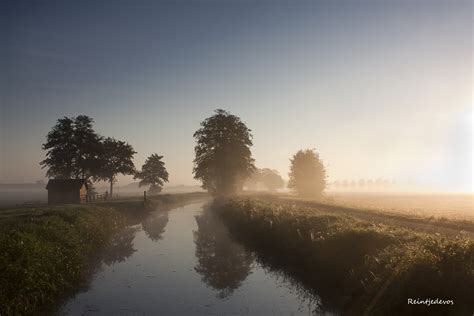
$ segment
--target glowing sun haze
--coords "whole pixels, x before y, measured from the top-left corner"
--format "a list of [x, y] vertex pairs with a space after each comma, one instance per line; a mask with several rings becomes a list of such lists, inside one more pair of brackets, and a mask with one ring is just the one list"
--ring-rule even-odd
[[[193, 134], [203, 119], [211, 115], [214, 109], [223, 108], [240, 117], [252, 130], [254, 137], [253, 153], [257, 166], [277, 169], [286, 179], [290, 157], [300, 148], [316, 148], [327, 166], [330, 180], [386, 177], [416, 189], [457, 192], [472, 192], [473, 125], [472, 96], [472, 1], [453, 1], [387, 2], [376, 1], [272, 3], [268, 2], [195, 2], [183, 3], [83, 2], [76, 4], [41, 1], [26, 5], [11, 3], [0, 10], [2, 44], [0, 58], [1, 107], [0, 116], [0, 182], [31, 182], [45, 177], [37, 162], [45, 158], [40, 146], [58, 117], [85, 114], [94, 117], [96, 130], [101, 134], [128, 141], [137, 151], [135, 165], [140, 168], [148, 155], [156, 152], [163, 156], [173, 184], [192, 184]], [[118, 185], [130, 182], [131, 177], [121, 177]]]

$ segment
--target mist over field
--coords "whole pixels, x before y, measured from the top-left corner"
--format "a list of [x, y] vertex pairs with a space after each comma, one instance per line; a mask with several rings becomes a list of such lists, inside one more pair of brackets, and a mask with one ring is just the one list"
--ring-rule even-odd
[[108, 0], [65, 2], [47, 1], [9, 1], [0, 3], [0, 263], [0, 315], [210, 315], [474, 315], [474, 303], [470, 289], [474, 288], [474, 127], [472, 67], [473, 51], [473, 1], [358, 1], [118, 1]]

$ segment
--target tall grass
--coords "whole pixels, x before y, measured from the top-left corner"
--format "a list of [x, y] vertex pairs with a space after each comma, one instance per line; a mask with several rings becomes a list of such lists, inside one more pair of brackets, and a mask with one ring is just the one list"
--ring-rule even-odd
[[125, 225], [124, 218], [115, 210], [111, 208], [87, 206], [64, 206], [23, 212], [22, 216], [13, 216], [2, 220], [0, 227], [0, 315], [37, 314], [54, 305], [59, 297], [77, 288], [85, 280], [91, 255], [100, 247], [106, 245], [113, 233]]
[[[379, 225], [367, 222], [345, 215], [337, 215], [314, 208], [291, 206], [248, 199], [231, 201], [217, 209], [221, 217], [229, 227], [234, 236], [261, 255], [262, 260], [272, 267], [282, 269], [299, 280], [307, 287], [314, 290], [321, 298], [323, 303], [322, 309], [332, 310], [336, 309], [346, 314], [379, 314], [383, 315], [416, 314], [471, 314], [474, 310], [474, 302], [472, 294], [468, 289], [474, 288], [474, 241], [463, 234], [453, 238], [424, 234], [387, 225]], [[453, 300], [455, 305], [407, 305], [408, 299], [432, 299]]]

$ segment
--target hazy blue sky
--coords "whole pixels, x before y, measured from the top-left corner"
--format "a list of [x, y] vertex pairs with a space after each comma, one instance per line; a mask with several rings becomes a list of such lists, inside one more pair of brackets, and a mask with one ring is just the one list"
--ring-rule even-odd
[[[19, 182], [39, 180], [45, 175], [37, 163], [45, 157], [40, 146], [58, 117], [85, 114], [94, 117], [98, 133], [129, 141], [138, 152], [135, 162], [139, 168], [148, 155], [155, 152], [163, 155], [173, 184], [192, 184], [193, 134], [200, 122], [217, 108], [223, 108], [239, 116], [253, 130], [254, 140], [253, 152], [258, 166], [276, 168], [287, 178], [289, 159], [299, 148], [316, 148], [327, 165], [330, 180], [385, 177], [435, 190], [472, 191], [473, 124], [472, 119], [472, 1], [446, 1], [345, 1], [320, 2], [222, 1], [182, 1], [163, 3], [152, 1], [76, 1], [75, 5], [65, 1], [12, 1], [1, 6], [0, 87], [1, 98], [0, 121], [0, 182]], [[131, 178], [121, 178], [119, 185], [129, 182]]]

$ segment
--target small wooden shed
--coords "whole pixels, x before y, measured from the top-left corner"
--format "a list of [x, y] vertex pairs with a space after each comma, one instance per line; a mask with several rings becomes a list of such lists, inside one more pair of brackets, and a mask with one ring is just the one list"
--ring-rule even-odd
[[46, 187], [48, 191], [48, 204], [59, 204], [80, 203], [85, 202], [88, 188], [86, 179], [50, 179]]

